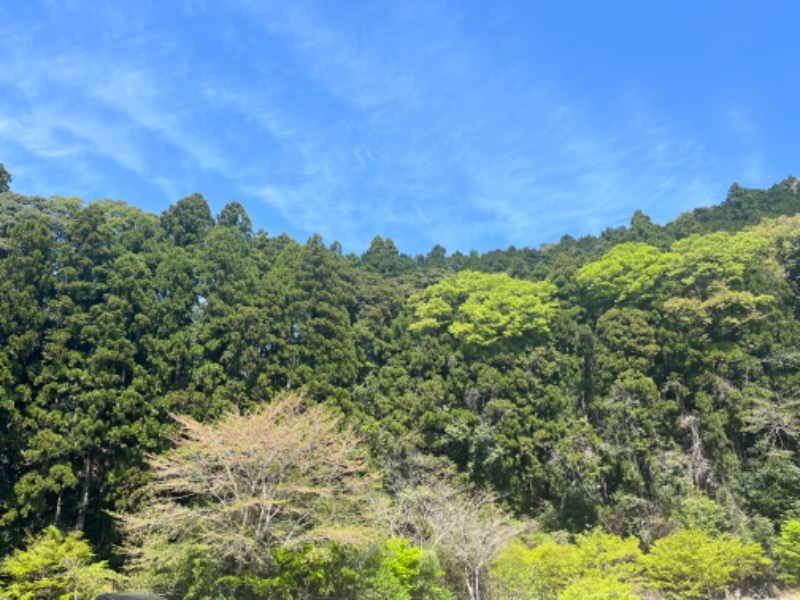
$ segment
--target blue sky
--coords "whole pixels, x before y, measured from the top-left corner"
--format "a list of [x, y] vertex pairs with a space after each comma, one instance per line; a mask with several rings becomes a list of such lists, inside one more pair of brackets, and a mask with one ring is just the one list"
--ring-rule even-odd
[[376, 234], [393, 238], [403, 253], [424, 253], [439, 242], [450, 252], [531, 246], [626, 223], [637, 208], [663, 223], [686, 209], [720, 202], [734, 180], [747, 187], [766, 187], [791, 174], [800, 176], [798, 138], [800, 119], [800, 4], [794, 0], [676, 2], [537, 0], [510, 1], [401, 0], [195, 0], [116, 2], [93, 0], [0, 0], [0, 160], [14, 177], [12, 189], [22, 193], [122, 199], [155, 213], [195, 191], [205, 194], [215, 214], [230, 200], [242, 202], [256, 225], [275, 235], [284, 231], [302, 242], [314, 232], [342, 243], [346, 252], [363, 252]]

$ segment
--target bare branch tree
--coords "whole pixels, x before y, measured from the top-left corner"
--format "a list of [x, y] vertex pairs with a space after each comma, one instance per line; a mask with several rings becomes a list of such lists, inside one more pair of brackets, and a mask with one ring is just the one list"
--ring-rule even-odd
[[471, 600], [480, 600], [484, 584], [483, 580], [488, 565], [509, 540], [525, 528], [496, 506], [498, 495], [493, 492], [482, 490], [472, 491], [457, 483], [450, 472], [430, 470], [431, 465], [423, 460], [418, 469], [413, 469], [404, 478], [406, 485], [396, 481], [395, 511], [391, 521], [392, 533], [410, 539], [419, 546], [435, 549], [445, 561], [454, 564], [460, 572], [460, 578], [465, 586]]
[[366, 538], [371, 520], [371, 499], [376, 480], [366, 470], [366, 456], [357, 434], [320, 405], [306, 407], [300, 398], [292, 396], [277, 400], [250, 416], [230, 415], [214, 425], [205, 425], [185, 416], [175, 418], [183, 427], [172, 451], [152, 459], [153, 477], [141, 512], [122, 517], [139, 568], [159, 570], [168, 567], [192, 549], [207, 551], [238, 568], [265, 566], [270, 558], [269, 548], [318, 541], [356, 542]]

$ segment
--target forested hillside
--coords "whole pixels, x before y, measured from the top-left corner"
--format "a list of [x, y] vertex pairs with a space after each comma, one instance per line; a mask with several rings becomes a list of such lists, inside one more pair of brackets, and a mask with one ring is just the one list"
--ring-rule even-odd
[[[186, 197], [156, 216], [120, 201], [0, 194], [0, 552], [7, 598], [23, 598], [24, 550], [82, 545], [86, 566], [97, 556], [110, 562], [69, 581], [90, 581], [83, 590], [124, 585], [152, 588], [175, 598], [580, 598], [598, 590], [631, 599], [648, 589], [675, 598], [713, 597], [729, 586], [792, 585], [800, 575], [800, 285], [800, 181], [791, 177], [765, 191], [733, 185], [720, 206], [696, 209], [661, 227], [637, 211], [628, 226], [540, 247], [464, 254], [436, 246], [425, 256], [405, 256], [390, 238], [376, 237], [363, 255], [344, 255], [340, 245], [314, 236], [304, 242], [254, 229], [244, 207], [232, 201], [215, 217], [201, 194]], [[687, 546], [712, 560], [696, 581], [688, 571], [670, 572]]]

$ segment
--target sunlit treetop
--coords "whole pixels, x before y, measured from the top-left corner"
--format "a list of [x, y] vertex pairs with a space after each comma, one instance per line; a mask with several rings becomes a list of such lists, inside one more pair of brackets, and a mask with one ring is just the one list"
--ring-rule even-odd
[[517, 338], [527, 334], [541, 334], [549, 332], [548, 321], [555, 307], [552, 297], [556, 287], [547, 282], [535, 282], [513, 278], [506, 274], [487, 274], [470, 271], [464, 271], [453, 277], [449, 277], [426, 289], [422, 294], [411, 299], [416, 319], [410, 330], [416, 331], [445, 329], [458, 340], [471, 344], [488, 346], [503, 339]]

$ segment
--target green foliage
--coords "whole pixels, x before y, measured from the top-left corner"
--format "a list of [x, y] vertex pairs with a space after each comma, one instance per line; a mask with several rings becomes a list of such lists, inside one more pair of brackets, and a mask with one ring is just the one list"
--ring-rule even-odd
[[354, 290], [342, 258], [326, 248], [320, 236], [314, 235], [300, 248], [286, 248], [279, 258], [277, 268], [279, 280], [284, 287], [287, 298], [286, 312], [289, 319], [291, 342], [287, 348], [288, 376], [287, 387], [300, 387], [317, 400], [332, 398], [343, 400], [346, 395], [345, 390], [355, 382], [357, 374], [357, 354], [352, 323]]
[[748, 226], [757, 224], [766, 217], [774, 217], [780, 215], [793, 215], [800, 212], [800, 190], [795, 177], [790, 177], [766, 190], [748, 189], [736, 183], [731, 186], [724, 202], [716, 206], [699, 208], [689, 213], [685, 213], [673, 222], [667, 225], [666, 229], [679, 237], [684, 237], [688, 234], [718, 231], [738, 231]]
[[780, 535], [780, 540], [775, 549], [785, 580], [792, 585], [796, 585], [800, 584], [800, 521], [794, 519], [790, 519], [783, 524]]
[[715, 501], [705, 496], [693, 494], [680, 500], [679, 508], [673, 516], [683, 528], [699, 530], [710, 535], [715, 536], [730, 530], [730, 520], [724, 509]]
[[455, 276], [447, 278], [426, 289], [424, 293], [411, 299], [417, 320], [411, 327], [412, 331], [445, 329], [459, 341], [479, 346], [490, 346], [501, 340], [518, 338], [524, 335], [545, 334], [549, 329], [549, 319], [553, 316], [554, 304], [550, 299], [555, 290], [553, 284], [515, 279], [505, 274], [485, 274], [469, 271], [464, 271]]
[[[50, 524], [83, 529], [101, 557], [122, 564], [113, 547], [120, 542], [119, 524], [112, 516], [149, 505], [150, 458], [167, 453], [178, 428], [170, 413], [190, 415], [199, 426], [225, 421], [229, 413], [257, 414], [290, 389], [338, 414], [371, 449], [374, 464], [398, 465], [421, 451], [453, 464], [473, 491], [457, 495], [463, 508], [469, 498], [501, 498], [505, 509], [579, 536], [601, 523], [614, 534], [636, 534], [648, 546], [681, 526], [715, 536], [729, 531], [770, 545], [777, 525], [798, 515], [800, 431], [798, 396], [800, 357], [800, 218], [793, 216], [800, 206], [800, 184], [792, 177], [766, 191], [732, 187], [722, 206], [694, 211], [663, 228], [638, 211], [627, 226], [542, 247], [450, 254], [440, 245], [416, 259], [403, 255], [391, 239], [376, 237], [363, 256], [344, 256], [340, 245], [314, 236], [304, 243], [254, 230], [243, 206], [230, 202], [214, 220], [202, 195], [178, 201], [159, 217], [119, 202], [0, 194], [0, 423], [0, 557], [23, 545], [24, 531], [40, 531]], [[166, 582], [188, 598], [230, 594], [236, 576], [241, 597], [279, 576], [269, 565], [284, 558], [298, 574], [286, 586], [311, 590], [326, 559], [325, 580], [344, 590], [347, 568], [360, 573], [366, 558], [339, 539], [337, 554], [326, 545], [334, 533], [353, 531], [322, 510], [302, 541], [268, 543], [254, 569], [211, 549], [200, 536], [183, 544], [153, 544]], [[463, 587], [463, 561], [495, 554], [495, 543], [487, 544], [490, 517], [483, 515], [452, 529], [470, 533], [470, 542], [436, 548], [453, 589]], [[617, 585], [588, 571], [548, 585], [560, 591]], [[388, 567], [377, 577], [390, 595], [406, 588]], [[482, 592], [484, 565], [471, 569], [473, 595]], [[171, 504], [177, 518], [205, 494]], [[306, 507], [311, 496], [302, 495], [279, 506]], [[385, 475], [386, 487], [398, 503], [406, 500]], [[402, 532], [422, 548], [431, 548], [414, 531]], [[332, 509], [331, 497], [320, 494], [320, 507]], [[627, 575], [615, 576], [620, 585], [634, 585]]]
[[225, 206], [217, 218], [217, 224], [222, 227], [231, 227], [236, 229], [247, 238], [253, 236], [252, 223], [243, 206], [237, 202], [231, 202]]
[[725, 534], [715, 537], [697, 529], [684, 529], [657, 541], [645, 559], [647, 579], [650, 585], [662, 591], [670, 598], [685, 599], [708, 597], [723, 593], [728, 585], [758, 578], [770, 562], [765, 556], [759, 544], [742, 540]]
[[500, 598], [580, 598], [580, 593], [589, 590], [594, 592], [623, 593], [632, 598], [632, 586], [640, 580], [640, 574], [643, 568], [642, 555], [636, 539], [631, 537], [625, 539], [596, 530], [589, 533], [576, 535], [574, 544], [562, 544], [549, 537], [530, 550], [518, 541], [513, 542], [498, 557], [494, 563], [492, 573]]
[[640, 600], [640, 596], [635, 595], [633, 585], [621, 581], [615, 577], [594, 571], [581, 576], [574, 580], [557, 595], [557, 600], [581, 600], [593, 598], [610, 598], [616, 600]]
[[632, 537], [624, 538], [614, 535], [605, 533], [599, 528], [589, 533], [576, 535], [575, 540], [582, 570], [587, 571], [594, 571], [608, 575], [612, 575], [622, 580], [634, 581], [642, 569], [641, 561], [642, 555], [638, 540]]
[[494, 562], [492, 568], [492, 577], [500, 598], [526, 598], [553, 597], [580, 569], [578, 556], [573, 546], [558, 543], [552, 540], [546, 540], [531, 550], [519, 541], [515, 541], [503, 550]]
[[80, 532], [74, 531], [64, 536], [55, 526], [50, 526], [38, 536], [28, 539], [26, 550], [18, 550], [0, 562], [0, 575], [6, 581], [4, 597], [23, 600], [50, 599], [70, 600], [76, 598], [92, 600], [100, 593], [112, 591], [120, 585], [124, 578], [108, 568], [105, 561], [96, 561], [94, 554]]
[[706, 297], [711, 285], [715, 283], [722, 283], [734, 288], [742, 285], [746, 269], [764, 253], [769, 242], [763, 238], [750, 232], [730, 234], [723, 231], [711, 234], [692, 236], [674, 243], [671, 249], [675, 256], [668, 271], [670, 277], [675, 279], [699, 297]]
[[423, 550], [403, 538], [392, 538], [387, 540], [378, 555], [377, 568], [367, 583], [367, 596], [376, 600], [448, 600], [454, 598], [449, 592], [440, 586], [439, 582], [444, 572], [440, 569], [436, 554], [430, 550]]
[[791, 462], [783, 460], [771, 460], [756, 470], [746, 473], [742, 479], [743, 491], [754, 511], [770, 519], [778, 524], [799, 510], [798, 503], [800, 496], [800, 468]]
[[161, 224], [167, 235], [172, 238], [177, 246], [190, 246], [200, 242], [214, 225], [214, 220], [205, 198], [200, 194], [196, 193], [177, 202], [161, 215]]
[[314, 578], [320, 564], [312, 545], [333, 544], [332, 548], [363, 545], [372, 535], [369, 507], [373, 484], [366, 467], [364, 453], [352, 429], [342, 428], [339, 420], [321, 405], [306, 407], [298, 397], [283, 397], [247, 417], [231, 413], [211, 427], [187, 417], [176, 417], [184, 430], [176, 448], [152, 460], [152, 478], [139, 512], [123, 516], [133, 568], [151, 578], [153, 586], [165, 587], [182, 598], [199, 598], [208, 592], [209, 583], [228, 573], [247, 574], [247, 580], [225, 580], [240, 585], [285, 589], [294, 582], [304, 587]]
[[7, 171], [2, 163], [0, 163], [0, 193], [5, 193], [11, 191], [9, 186], [12, 179], [11, 174]]
[[272, 566], [271, 570], [272, 576], [254, 575], [235, 576], [231, 575], [223, 577], [215, 582], [214, 588], [225, 590], [234, 597], [263, 598], [278, 600], [312, 599], [335, 596], [351, 595], [357, 588], [359, 583], [359, 576], [349, 565], [353, 557], [343, 548], [333, 544], [323, 547], [316, 547], [309, 544], [304, 544], [298, 547], [285, 547], [271, 549]]
[[586, 286], [592, 295], [608, 303], [624, 303], [628, 301], [643, 301], [651, 298], [673, 259], [671, 255], [662, 253], [660, 250], [645, 243], [638, 242], [617, 245], [604, 255], [601, 260], [584, 266], [577, 274], [577, 280]]
[[414, 264], [411, 258], [405, 255], [401, 255], [395, 244], [391, 238], [384, 239], [380, 236], [376, 236], [372, 241], [368, 250], [360, 257], [361, 263], [365, 269], [379, 273], [386, 277], [396, 277], [404, 273], [407, 273], [414, 268]]

